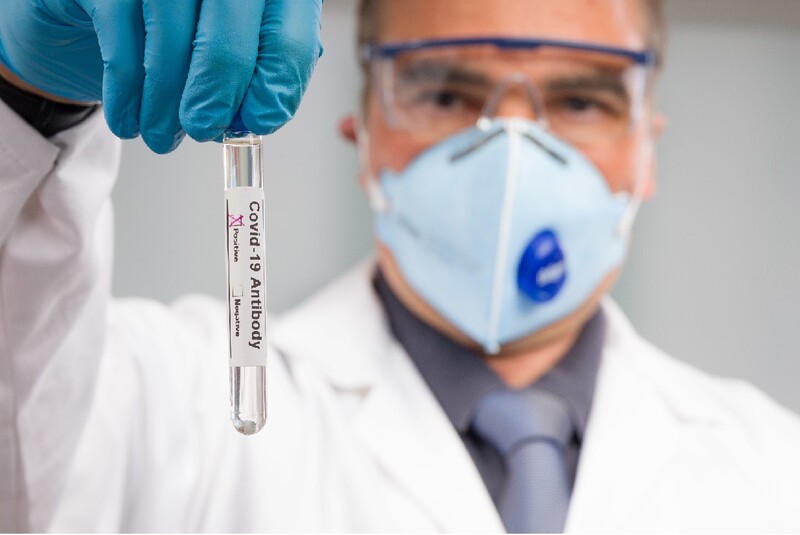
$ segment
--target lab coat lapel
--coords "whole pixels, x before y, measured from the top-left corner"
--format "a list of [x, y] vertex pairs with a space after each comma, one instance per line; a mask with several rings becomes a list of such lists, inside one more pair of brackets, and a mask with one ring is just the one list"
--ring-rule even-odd
[[636, 335], [617, 309], [606, 302], [606, 310], [610, 317], [608, 339], [605, 348], [589, 424], [587, 428], [565, 530], [571, 532], [599, 532], [624, 530], [627, 522], [638, 506], [669, 468], [670, 463], [677, 455], [678, 446], [686, 435], [684, 425], [653, 382], [650, 374], [642, 371], [642, 362], [637, 362], [637, 354], [650, 349], [638, 342]]
[[357, 416], [356, 431], [375, 459], [391, 478], [423, 509], [432, 517], [439, 530], [454, 532], [503, 532], [503, 526], [491, 499], [473, 462], [456, 431], [409, 359], [399, 345], [395, 345], [391, 357], [386, 360], [385, 379], [374, 385]]
[[[390, 479], [444, 531], [495, 532], [504, 531], [499, 516], [476, 468], [454, 428], [406, 353], [392, 336], [383, 310], [371, 285], [375, 261], [370, 259], [345, 275], [316, 297], [277, 322], [270, 334], [273, 343], [278, 350], [298, 361], [313, 360], [315, 365], [338, 390], [364, 392], [364, 398], [355, 414], [355, 431], [366, 449]], [[315, 335], [310, 337], [307, 328], [312, 323], [316, 328]], [[335, 358], [330, 354], [335, 347]]]

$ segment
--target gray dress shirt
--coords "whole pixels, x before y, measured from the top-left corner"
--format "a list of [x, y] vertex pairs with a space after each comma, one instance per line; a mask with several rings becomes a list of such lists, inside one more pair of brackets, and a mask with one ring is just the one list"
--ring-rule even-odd
[[[462, 439], [474, 462], [493, 500], [496, 505], [506, 479], [506, 469], [499, 453], [472, 431], [471, 424], [474, 408], [484, 395], [495, 388], [507, 388], [502, 380], [488, 367], [479, 354], [458, 344], [440, 332], [424, 323], [406, 308], [393, 293], [379, 270], [374, 281], [376, 291], [385, 308], [393, 334], [411, 358]], [[583, 436], [590, 412], [606, 329], [603, 311], [599, 310], [586, 324], [572, 348], [551, 371], [535, 382], [536, 386], [562, 398], [569, 408], [574, 431], [566, 459], [570, 470], [570, 483], [574, 484]]]

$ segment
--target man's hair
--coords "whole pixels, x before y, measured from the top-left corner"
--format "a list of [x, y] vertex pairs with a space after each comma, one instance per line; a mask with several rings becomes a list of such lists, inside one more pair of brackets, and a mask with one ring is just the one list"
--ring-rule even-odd
[[[662, 0], [639, 0], [645, 11], [647, 20], [647, 27], [645, 31], [645, 39], [647, 47], [655, 51], [656, 55], [656, 64], [660, 66], [663, 60], [666, 43], [666, 31]], [[377, 42], [380, 31], [379, 22], [379, 12], [381, 5], [385, 0], [360, 0], [358, 12], [358, 39], [359, 51], [362, 44]]]

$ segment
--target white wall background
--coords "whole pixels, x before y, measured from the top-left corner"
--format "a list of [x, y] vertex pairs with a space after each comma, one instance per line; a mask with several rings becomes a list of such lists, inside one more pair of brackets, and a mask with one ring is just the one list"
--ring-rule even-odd
[[[675, 356], [713, 373], [749, 379], [786, 405], [800, 412], [800, 280], [800, 67], [800, 0], [667, 0], [671, 44], [657, 99], [671, 121], [660, 147], [658, 196], [645, 207], [638, 223], [632, 255], [615, 295], [641, 332], [652, 341]], [[357, 106], [359, 77], [354, 58], [354, 0], [329, 0], [324, 7], [323, 36], [326, 49], [296, 120], [266, 141], [268, 272], [269, 297], [272, 311], [286, 310], [371, 250], [371, 218], [356, 182], [356, 153], [336, 135], [336, 121]], [[125, 143], [119, 182], [114, 193], [117, 217], [114, 294], [145, 296], [167, 301], [189, 291], [224, 296], [221, 154], [219, 145], [186, 142], [172, 155], [156, 157], [139, 141]]]

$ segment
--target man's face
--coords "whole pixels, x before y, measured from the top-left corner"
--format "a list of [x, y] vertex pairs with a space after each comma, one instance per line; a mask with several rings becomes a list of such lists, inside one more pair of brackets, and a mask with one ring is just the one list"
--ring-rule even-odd
[[[379, 42], [404, 42], [417, 40], [485, 36], [530, 37], [603, 44], [624, 49], [643, 50], [645, 46], [646, 16], [639, 0], [405, 0], [382, 2]], [[364, 123], [369, 139], [369, 175], [378, 177], [382, 169], [401, 171], [423, 151], [436, 142], [423, 132], [397, 128], [387, 119], [380, 101], [374, 91], [367, 95]], [[645, 129], [634, 129], [613, 141], [599, 145], [574, 143], [595, 165], [605, 178], [612, 191], [633, 190], [636, 178], [634, 163]], [[405, 283], [394, 262], [389, 250], [379, 247], [381, 267], [398, 296], [417, 313], [441, 329], [449, 331], [440, 318]], [[508, 92], [496, 110], [495, 116], [512, 116], [537, 119], [531, 103], [519, 92]], [[508, 72], [492, 72], [492, 79], [502, 79], [513, 72], [536, 75], [518, 63], [497, 61], [493, 69]], [[614, 277], [609, 277], [592, 298], [594, 306]], [[647, 177], [645, 192], [651, 190], [651, 177]], [[587, 303], [587, 311], [593, 303]]]
[[[380, 42], [399, 42], [426, 39], [481, 36], [546, 37], [563, 40], [606, 44], [640, 51], [645, 48], [644, 34], [647, 22], [639, 0], [461, 0], [451, 1], [429, 0], [405, 0], [382, 3]], [[370, 141], [372, 171], [376, 177], [381, 169], [402, 170], [422, 151], [432, 143], [425, 135], [396, 129], [389, 125], [378, 100], [373, 93], [367, 100], [366, 126]], [[632, 163], [640, 140], [633, 134], [619, 139], [612, 146], [592, 147], [578, 146], [601, 171], [613, 191], [633, 188]], [[510, 93], [501, 105], [498, 115], [534, 118], [530, 103]], [[496, 73], [494, 78], [502, 78], [502, 74]]]

